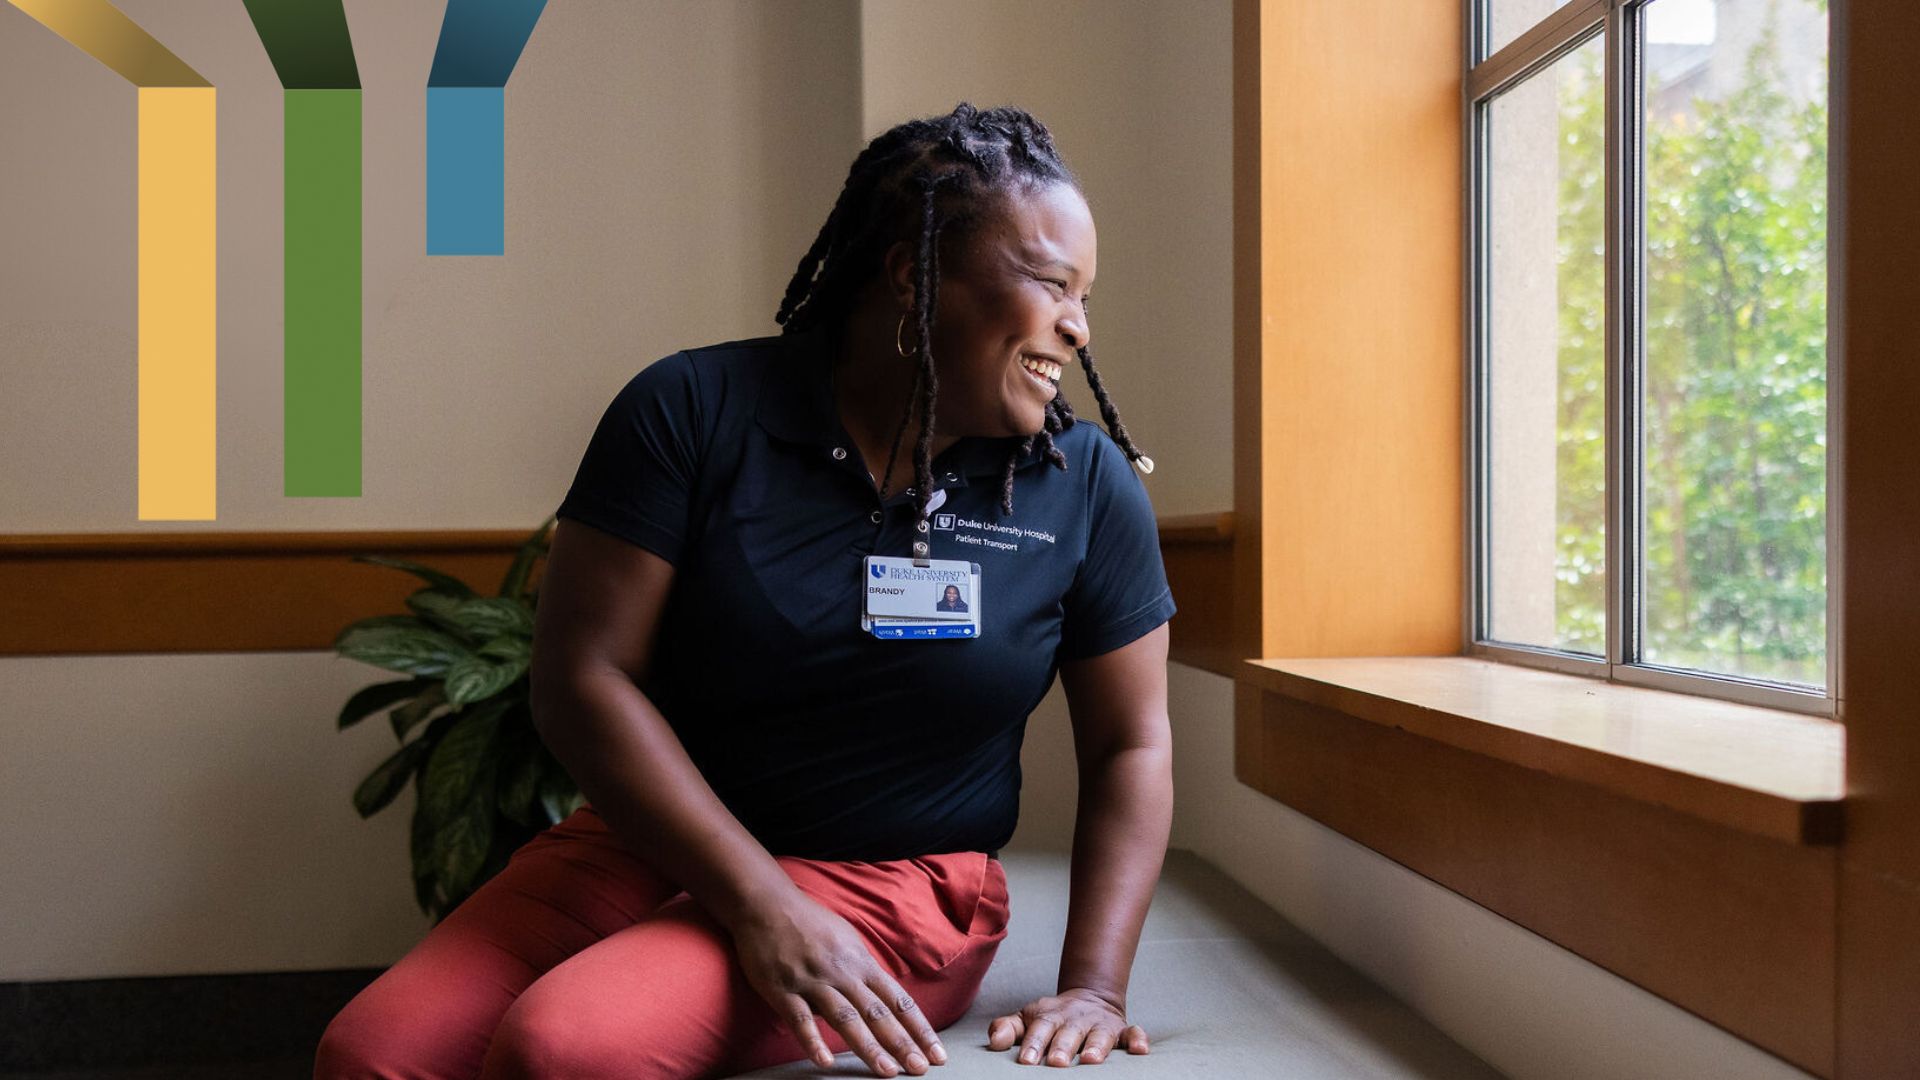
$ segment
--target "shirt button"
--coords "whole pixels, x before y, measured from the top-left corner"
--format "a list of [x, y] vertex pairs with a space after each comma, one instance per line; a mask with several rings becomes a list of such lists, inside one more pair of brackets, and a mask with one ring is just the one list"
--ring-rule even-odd
[[842, 460], [846, 458], [847, 452], [843, 447], [834, 447], [831, 452], [832, 457], [836, 460]]
[[882, 511], [874, 510], [869, 515], [870, 521], [875, 524], [881, 523], [883, 519]]

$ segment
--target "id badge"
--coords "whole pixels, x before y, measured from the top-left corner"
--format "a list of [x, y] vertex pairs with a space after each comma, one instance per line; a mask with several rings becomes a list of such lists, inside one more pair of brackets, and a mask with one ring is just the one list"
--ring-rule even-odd
[[981, 633], [981, 565], [964, 560], [930, 560], [928, 566], [916, 566], [912, 558], [869, 555], [863, 559], [861, 577], [863, 598], [861, 628], [878, 638], [893, 640], [922, 640], [944, 638], [978, 638]]

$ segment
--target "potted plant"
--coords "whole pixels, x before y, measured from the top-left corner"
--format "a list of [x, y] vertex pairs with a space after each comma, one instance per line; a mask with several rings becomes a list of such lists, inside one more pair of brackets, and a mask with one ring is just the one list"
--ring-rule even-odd
[[351, 799], [363, 819], [385, 808], [412, 781], [417, 781], [411, 832], [411, 854], [416, 901], [437, 923], [502, 867], [516, 848], [575, 811], [585, 798], [533, 729], [528, 680], [537, 590], [530, 587], [536, 562], [548, 551], [551, 516], [520, 547], [495, 595], [483, 596], [455, 577], [407, 560], [365, 553], [352, 558], [408, 572], [427, 583], [405, 600], [411, 613], [373, 616], [347, 625], [332, 643], [339, 655], [408, 676], [367, 686], [347, 700], [337, 719], [341, 731], [385, 710], [399, 748], [360, 782]]

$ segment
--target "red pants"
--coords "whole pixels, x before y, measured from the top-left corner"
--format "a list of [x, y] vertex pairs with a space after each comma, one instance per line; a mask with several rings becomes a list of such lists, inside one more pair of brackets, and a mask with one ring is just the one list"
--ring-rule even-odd
[[[331, 1022], [317, 1050], [315, 1077], [327, 1078], [548, 1078], [618, 1077], [633, 1080], [722, 1076], [807, 1057], [798, 1040], [746, 980], [727, 933], [693, 898], [629, 852], [589, 804], [518, 849], [505, 868], [455, 909], [414, 948], [355, 997]], [[969, 1009], [1007, 927], [1010, 906], [1002, 863], [979, 850], [875, 862], [776, 858], [798, 888], [855, 926], [880, 964], [907, 990], [936, 1030], [949, 1026]], [[816, 1018], [821, 1037], [836, 1055], [848, 1049], [837, 1029]]]

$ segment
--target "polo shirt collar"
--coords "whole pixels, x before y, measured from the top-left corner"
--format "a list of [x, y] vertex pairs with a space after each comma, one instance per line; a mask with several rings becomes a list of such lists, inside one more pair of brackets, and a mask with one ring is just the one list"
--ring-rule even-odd
[[[756, 409], [756, 420], [768, 433], [787, 441], [822, 447], [845, 446], [849, 439], [839, 419], [830, 384], [834, 338], [829, 327], [818, 324], [811, 328], [779, 334], [780, 352], [769, 372]], [[1021, 441], [1018, 436], [998, 437], [962, 436], [940, 456], [939, 462], [962, 477], [1001, 476], [1008, 457]], [[1045, 459], [1037, 445], [1020, 459], [1015, 469], [1022, 469]]]

